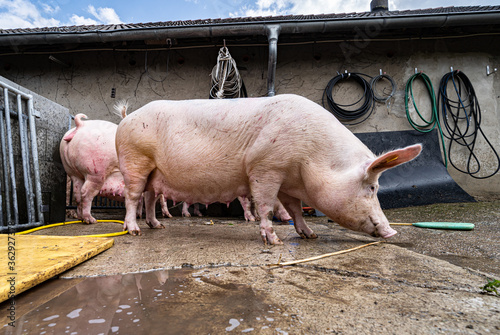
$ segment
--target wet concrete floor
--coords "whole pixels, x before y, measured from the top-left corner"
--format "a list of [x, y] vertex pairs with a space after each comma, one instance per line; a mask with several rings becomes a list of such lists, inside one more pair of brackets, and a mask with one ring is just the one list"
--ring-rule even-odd
[[[152, 231], [141, 221], [142, 236], [118, 236], [112, 248], [61, 275], [20, 295], [16, 299], [16, 327], [4, 326], [6, 334], [207, 334], [234, 333], [277, 334], [471, 334], [500, 333], [500, 298], [479, 289], [491, 278], [500, 278], [500, 201], [475, 203], [433, 205], [384, 211], [391, 222], [443, 221], [475, 223], [473, 231], [451, 231], [416, 228], [412, 226], [394, 227], [400, 233], [384, 243], [332, 257], [288, 267], [268, 266], [279, 262], [304, 258], [354, 247], [378, 240], [369, 236], [344, 229], [322, 217], [307, 217], [308, 224], [320, 237], [316, 240], [301, 240], [290, 225], [276, 225], [276, 231], [284, 242], [284, 246], [264, 246], [260, 239], [257, 225], [232, 218], [182, 218], [162, 219], [166, 229]], [[35, 232], [46, 235], [74, 235], [93, 234], [120, 230], [119, 224], [99, 224], [89, 226], [77, 224]], [[0, 307], [3, 312], [9, 305], [6, 301]], [[2, 319], [4, 325], [9, 321], [6, 313]]]

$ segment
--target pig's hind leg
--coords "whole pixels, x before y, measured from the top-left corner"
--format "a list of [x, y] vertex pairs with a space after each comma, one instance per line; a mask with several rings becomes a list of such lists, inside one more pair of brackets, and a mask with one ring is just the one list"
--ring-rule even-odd
[[83, 184], [81, 190], [81, 210], [82, 220], [88, 224], [93, 224], [98, 221], [91, 215], [91, 205], [94, 198], [100, 191], [104, 183], [100, 181], [96, 181], [92, 178], [87, 177], [87, 178]]
[[165, 226], [159, 222], [157, 218], [156, 217], [155, 206], [156, 208], [156, 200], [161, 197], [160, 196], [156, 197], [154, 196], [154, 192], [149, 191], [145, 191], [147, 192], [144, 192], [144, 199], [146, 210], [146, 224], [151, 228], [165, 228]]
[[134, 235], [142, 235], [136, 219], [138, 203], [145, 188], [150, 172], [154, 169], [154, 165], [152, 161], [140, 154], [140, 152], [132, 152], [130, 153], [123, 153], [120, 157], [119, 153], [120, 169], [123, 175], [125, 184], [125, 201], [126, 213], [123, 230], [128, 230], [129, 234]]
[[191, 214], [189, 212], [189, 208], [190, 204], [186, 202], [183, 203], [182, 212], [182, 216], [185, 217], [189, 217], [187, 218], [191, 217]]
[[314, 239], [318, 237], [307, 225], [302, 214], [302, 209], [301, 200], [280, 192], [278, 196], [283, 205], [288, 212], [292, 217], [296, 231], [302, 239]]
[[76, 211], [78, 219], [83, 221], [82, 210], [82, 200], [81, 191], [83, 183], [83, 181], [75, 177], [71, 177], [72, 182], [73, 186], [73, 193], [75, 198], [77, 209]]

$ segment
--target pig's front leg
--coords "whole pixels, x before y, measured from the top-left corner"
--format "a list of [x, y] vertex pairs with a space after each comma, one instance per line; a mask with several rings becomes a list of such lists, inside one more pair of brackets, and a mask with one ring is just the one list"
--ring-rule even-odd
[[280, 192], [279, 194], [279, 198], [285, 208], [292, 217], [296, 231], [302, 239], [315, 239], [318, 237], [307, 225], [302, 214], [301, 200], [290, 196]]
[[244, 211], [244, 216], [246, 221], [254, 222], [256, 219], [251, 210], [251, 201], [249, 197], [245, 197], [239, 196], [238, 199]]
[[284, 207], [282, 203], [278, 200], [275, 205], [274, 208], [274, 215], [278, 220], [283, 222], [287, 222], [292, 219], [288, 212], [287, 211]]
[[199, 204], [197, 203], [195, 203], [193, 207], [194, 207], [193, 212], [194, 210], [194, 215], [201, 217], [203, 216], [199, 209]]
[[260, 226], [260, 231], [262, 239], [265, 244], [277, 245], [283, 243], [276, 234], [272, 225], [273, 211], [274, 205], [277, 199], [277, 195], [280, 185], [272, 182], [278, 178], [269, 175], [267, 176], [257, 174], [258, 178], [254, 177], [250, 177], [251, 189], [253, 200], [255, 201], [257, 208], [257, 214], [261, 217]]
[[153, 192], [149, 191], [145, 191], [147, 192], [144, 192], [144, 199], [146, 211], [146, 224], [151, 228], [165, 228], [165, 226], [158, 221], [156, 217], [155, 206], [156, 208], [156, 199]]

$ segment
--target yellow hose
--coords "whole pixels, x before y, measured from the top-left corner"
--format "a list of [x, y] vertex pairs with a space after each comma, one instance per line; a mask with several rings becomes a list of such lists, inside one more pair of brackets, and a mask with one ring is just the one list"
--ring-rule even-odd
[[[60, 226], [67, 225], [75, 223], [80, 223], [84, 221], [79, 220], [77, 221], [72, 221], [57, 223], [52, 224], [39, 227], [28, 230], [21, 232], [15, 234], [18, 235], [22, 235], [31, 233], [39, 230]], [[119, 232], [104, 234], [87, 235], [73, 236], [76, 237], [111, 237], [123, 235], [128, 233], [127, 229], [124, 231]], [[124, 224], [124, 221], [116, 220], [97, 220], [97, 222], [113, 222], [121, 224]]]

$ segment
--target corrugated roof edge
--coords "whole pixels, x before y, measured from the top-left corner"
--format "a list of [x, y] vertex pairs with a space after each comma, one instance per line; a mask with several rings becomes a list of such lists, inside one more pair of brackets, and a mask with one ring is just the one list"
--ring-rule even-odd
[[384, 11], [372, 12], [351, 13], [291, 15], [259, 17], [245, 17], [218, 19], [206, 19], [179, 21], [166, 21], [143, 23], [126, 23], [102, 25], [91, 25], [69, 26], [54, 27], [32, 28], [0, 29], [0, 35], [34, 34], [35, 33], [66, 33], [70, 34], [92, 32], [110, 32], [139, 29], [158, 28], [200, 27], [205, 26], [265, 23], [274, 22], [273, 23], [327, 20], [336, 20], [376, 18], [384, 17], [389, 18], [417, 16], [457, 15], [466, 14], [500, 12], [500, 5], [496, 6], [458, 6], [411, 10]]

